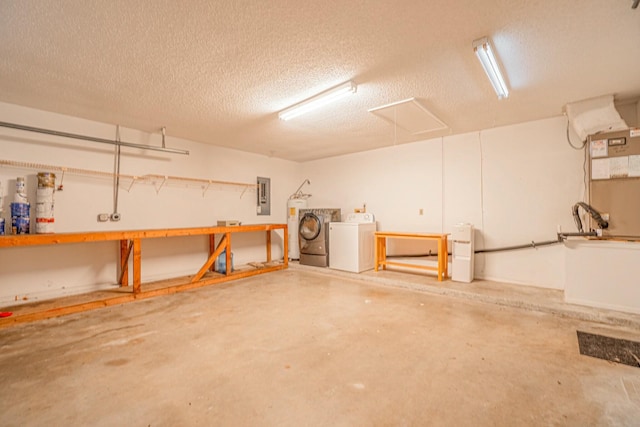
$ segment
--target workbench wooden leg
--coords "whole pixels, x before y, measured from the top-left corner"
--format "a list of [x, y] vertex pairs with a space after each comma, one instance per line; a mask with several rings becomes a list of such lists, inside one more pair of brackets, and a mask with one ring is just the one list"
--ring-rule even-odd
[[[216, 248], [215, 241], [215, 234], [210, 234], [209, 237], [209, 258], [214, 253]], [[215, 263], [211, 263], [210, 268], [209, 266], [209, 271], [215, 271]]]
[[133, 293], [136, 294], [140, 293], [141, 289], [141, 239], [133, 239]]
[[130, 248], [128, 240], [120, 240], [120, 264], [119, 279], [119, 283], [121, 287], [125, 287], [129, 285], [128, 268], [128, 261], [130, 254]]
[[385, 270], [387, 269], [386, 262], [386, 244], [387, 240], [386, 237], [381, 239], [381, 260], [383, 263], [382, 267], [384, 271]]
[[271, 249], [271, 231], [269, 230], [267, 231], [266, 232], [266, 250], [267, 262], [271, 262], [271, 256], [272, 258]]
[[448, 243], [446, 235], [443, 239], [444, 239], [443, 243], [444, 259], [444, 264], [443, 268], [444, 272], [444, 279], [446, 279], [449, 277], [448, 274]]
[[284, 267], [287, 268], [289, 259], [288, 256], [289, 247], [288, 246], [289, 242], [288, 235], [288, 228], [286, 224], [284, 228], [283, 238], [284, 246], [283, 244], [284, 255], [283, 257]]
[[443, 269], [444, 262], [446, 255], [443, 251], [443, 249], [447, 245], [442, 243], [444, 239], [440, 238], [437, 240], [438, 246], [438, 281], [442, 281], [443, 280], [444, 268]]
[[231, 245], [231, 233], [227, 232], [226, 234], [225, 232], [226, 244], [226, 276], [227, 276], [231, 275], [232, 269]]
[[227, 241], [227, 237], [225, 234], [219, 244], [217, 248], [214, 248], [213, 252], [209, 256], [207, 260], [197, 273], [193, 276], [190, 282], [194, 283], [200, 280], [204, 275], [215, 263], [216, 258], [219, 256], [226, 247]]
[[379, 262], [380, 250], [380, 242], [379, 244], [380, 239], [376, 235], [375, 240], [375, 254], [374, 259], [375, 257], [374, 271], [378, 271]]

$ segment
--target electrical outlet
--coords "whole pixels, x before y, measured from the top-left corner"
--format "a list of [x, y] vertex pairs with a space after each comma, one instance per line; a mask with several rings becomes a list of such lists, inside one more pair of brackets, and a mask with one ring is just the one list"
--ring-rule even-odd
[[111, 221], [116, 222], [120, 220], [121, 219], [121, 215], [118, 213], [112, 213], [110, 217]]
[[105, 222], [109, 220], [110, 216], [109, 214], [105, 213], [100, 213], [102, 214], [98, 214], [97, 219], [100, 222]]
[[602, 213], [601, 216], [603, 220], [608, 221], [609, 221], [609, 214], [607, 213]]

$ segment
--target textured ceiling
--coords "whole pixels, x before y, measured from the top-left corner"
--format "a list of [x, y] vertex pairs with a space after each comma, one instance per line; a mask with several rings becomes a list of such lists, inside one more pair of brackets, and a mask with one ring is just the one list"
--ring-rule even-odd
[[[435, 0], [313, 0], [189, 0], [185, 1], [137, 0], [0, 0], [0, 101], [126, 126], [156, 133], [165, 125], [170, 146], [171, 136], [298, 161], [303, 161], [414, 141], [428, 137], [465, 132], [560, 115], [564, 104], [610, 93], [623, 100], [640, 96], [640, 10], [631, 10], [632, 0], [489, 0], [467, 1]], [[431, 134], [411, 135], [366, 111], [371, 108], [414, 97], [451, 128]], [[357, 93], [326, 108], [286, 122], [279, 120], [276, 112], [349, 79], [359, 85]], [[510, 98], [499, 102], [471, 48], [472, 41], [483, 36], [490, 37], [501, 60], [511, 91]]]

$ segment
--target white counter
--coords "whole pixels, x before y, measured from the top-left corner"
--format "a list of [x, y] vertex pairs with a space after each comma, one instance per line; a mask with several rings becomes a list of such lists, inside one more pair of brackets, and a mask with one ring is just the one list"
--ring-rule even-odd
[[640, 313], [640, 242], [627, 242], [584, 240], [576, 240], [565, 241], [566, 256], [565, 296], [565, 302], [635, 313]]

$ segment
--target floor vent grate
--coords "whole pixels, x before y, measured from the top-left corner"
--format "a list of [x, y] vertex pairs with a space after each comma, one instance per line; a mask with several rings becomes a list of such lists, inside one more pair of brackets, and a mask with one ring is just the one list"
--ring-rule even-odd
[[577, 331], [577, 335], [580, 354], [610, 361], [636, 367], [640, 367], [640, 342], [614, 338], [601, 335], [593, 334], [581, 331]]

